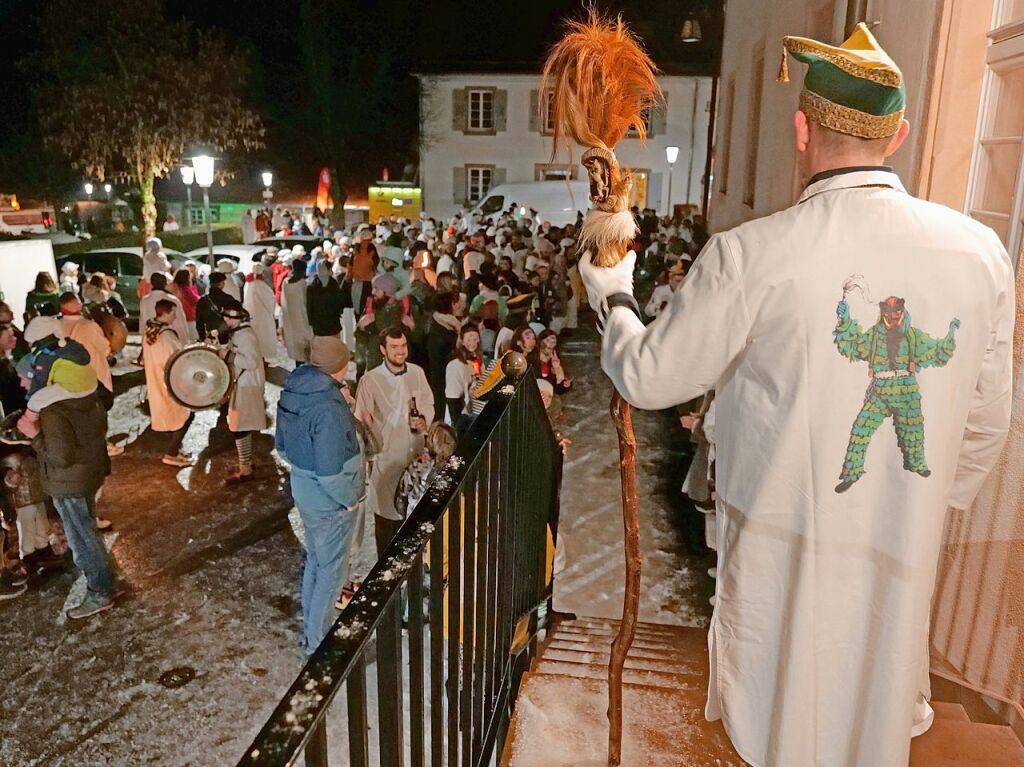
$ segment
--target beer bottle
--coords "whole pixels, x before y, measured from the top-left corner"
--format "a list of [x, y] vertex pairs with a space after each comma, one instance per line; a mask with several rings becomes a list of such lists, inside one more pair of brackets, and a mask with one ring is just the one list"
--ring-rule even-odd
[[418, 423], [421, 417], [421, 415], [417, 408], [415, 396], [410, 400], [409, 423], [410, 431], [414, 434], [418, 433]]

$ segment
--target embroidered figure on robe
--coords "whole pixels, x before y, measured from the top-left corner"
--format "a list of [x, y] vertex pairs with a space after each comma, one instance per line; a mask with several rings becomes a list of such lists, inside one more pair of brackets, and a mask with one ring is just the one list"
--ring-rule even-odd
[[924, 426], [917, 372], [925, 368], [946, 366], [955, 352], [955, 333], [961, 322], [954, 318], [945, 337], [936, 339], [913, 326], [903, 298], [891, 296], [879, 303], [879, 316], [875, 325], [865, 331], [851, 316], [846, 298], [849, 282], [837, 307], [838, 320], [833, 335], [839, 353], [852, 361], [865, 361], [868, 365], [869, 383], [862, 408], [854, 421], [836, 493], [846, 492], [866, 473], [865, 458], [871, 439], [886, 417], [892, 417], [904, 469], [927, 478], [931, 473], [925, 458]]

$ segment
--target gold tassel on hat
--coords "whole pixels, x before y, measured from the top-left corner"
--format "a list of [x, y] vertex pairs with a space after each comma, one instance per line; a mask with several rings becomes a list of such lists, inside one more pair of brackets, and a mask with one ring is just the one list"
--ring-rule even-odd
[[777, 81], [785, 83], [790, 81], [788, 63], [788, 51], [784, 45], [783, 49]]

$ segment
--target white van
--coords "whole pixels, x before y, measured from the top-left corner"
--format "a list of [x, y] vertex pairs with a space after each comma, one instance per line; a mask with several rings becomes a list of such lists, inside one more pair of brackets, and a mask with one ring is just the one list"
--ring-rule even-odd
[[539, 222], [548, 222], [552, 225], [561, 227], [576, 221], [578, 212], [586, 212], [589, 206], [589, 183], [585, 181], [539, 181], [535, 182], [509, 183], [499, 185], [488, 191], [483, 199], [470, 213], [480, 213], [483, 217], [496, 216], [514, 204], [518, 208], [517, 217], [528, 214], [530, 209], [536, 210]]
[[46, 239], [28, 239], [22, 240], [0, 241], [0, 298], [10, 306], [16, 321], [20, 326], [24, 314], [27, 294], [34, 289], [36, 278], [39, 272], [48, 272], [57, 281], [57, 271], [51, 242]]

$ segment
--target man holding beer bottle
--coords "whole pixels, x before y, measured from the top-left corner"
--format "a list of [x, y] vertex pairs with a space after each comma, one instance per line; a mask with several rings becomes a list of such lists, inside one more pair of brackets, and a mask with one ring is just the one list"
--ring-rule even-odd
[[395, 492], [402, 475], [411, 460], [423, 451], [425, 433], [429, 425], [426, 414], [434, 414], [434, 398], [423, 368], [407, 361], [409, 352], [407, 331], [402, 325], [381, 332], [379, 343], [384, 362], [365, 374], [358, 384], [355, 415], [368, 429], [380, 451], [370, 461], [368, 507], [374, 511], [375, 533], [378, 555], [382, 553], [402, 524], [403, 517], [394, 505]]

